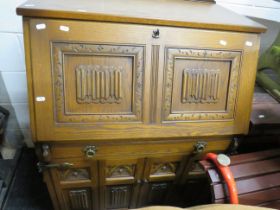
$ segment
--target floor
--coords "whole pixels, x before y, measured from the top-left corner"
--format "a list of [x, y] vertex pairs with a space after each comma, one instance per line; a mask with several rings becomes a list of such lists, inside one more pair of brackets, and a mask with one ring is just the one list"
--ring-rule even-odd
[[7, 196], [7, 199], [4, 205], [3, 210], [52, 210], [51, 200], [48, 194], [46, 186], [42, 180], [42, 175], [38, 173], [36, 166], [37, 160], [35, 153], [33, 149], [28, 149], [24, 148], [22, 152], [21, 157], [19, 161], [17, 170], [16, 170], [12, 185]]

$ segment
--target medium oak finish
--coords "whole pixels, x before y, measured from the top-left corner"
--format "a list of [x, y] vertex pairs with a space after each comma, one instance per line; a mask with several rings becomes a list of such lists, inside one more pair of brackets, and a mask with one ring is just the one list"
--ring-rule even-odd
[[42, 172], [56, 210], [86, 210], [125, 209], [151, 205], [175, 204], [181, 199], [186, 200], [180, 193], [190, 178], [197, 177], [198, 173], [189, 171], [196, 167], [197, 162], [205, 152], [224, 152], [229, 146], [234, 135], [246, 134], [248, 130], [259, 45], [259, 33], [265, 31], [264, 27], [244, 17], [237, 15], [218, 6], [212, 2], [167, 1], [125, 0], [104, 0], [76, 2], [60, 0], [34, 1], [30, 0], [16, 9], [18, 14], [24, 16], [23, 20], [32, 136], [40, 162], [37, 166]]

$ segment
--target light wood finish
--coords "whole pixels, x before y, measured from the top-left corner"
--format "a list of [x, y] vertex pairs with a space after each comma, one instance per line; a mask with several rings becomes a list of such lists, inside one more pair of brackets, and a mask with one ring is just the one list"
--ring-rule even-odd
[[56, 210], [98, 210], [134, 208], [146, 205], [175, 203], [183, 196], [179, 189], [183, 189], [189, 178], [198, 174], [189, 172], [205, 152], [221, 152], [228, 148], [234, 135], [246, 134], [248, 129], [259, 44], [259, 32], [263, 31], [264, 27], [208, 2], [129, 0], [84, 1], [79, 3], [49, 0], [47, 1], [29, 1], [17, 9], [18, 13], [24, 16], [24, 32], [31, 124], [33, 138], [47, 185]]
[[239, 15], [216, 4], [204, 2], [197, 2], [178, 0], [164, 0], [166, 1], [156, 0], [151, 1], [149, 0], [98, 0], [93, 1], [89, 0], [84, 0], [82, 4], [77, 4], [75, 0], [52, 0], [44, 1], [30, 0], [17, 8], [17, 13], [24, 16], [35, 17], [70, 19], [87, 20], [96, 21], [115, 22], [145, 24], [154, 25], [173, 26], [193, 28], [235, 31], [250, 32], [263, 32], [267, 29], [265, 27], [249, 19]]
[[[258, 52], [259, 38], [256, 34], [233, 33], [175, 28], [90, 22], [64, 21], [54, 20], [32, 19], [30, 22], [33, 76], [35, 97], [44, 96], [47, 100], [43, 102], [35, 102], [35, 117], [37, 129], [37, 141], [43, 141], [50, 140], [54, 141], [84, 139], [122, 139], [166, 137], [203, 136], [226, 135], [247, 133], [248, 127], [249, 108], [251, 103], [256, 62], [255, 58]], [[199, 76], [194, 75], [192, 84], [198, 94], [196, 101], [183, 101], [182, 96], [186, 88], [183, 80], [183, 68], [185, 73], [191, 71], [200, 72], [203, 89], [194, 87]], [[94, 84], [96, 94], [108, 99], [89, 99], [94, 96], [89, 95], [87, 99], [79, 99], [79, 94], [87, 88], [91, 91]], [[151, 52], [158, 53], [158, 66], [153, 66], [151, 59]], [[80, 68], [84, 68], [84, 84], [78, 84], [80, 77], [77, 72]], [[152, 39], [151, 35], [155, 29], [159, 29], [161, 35], [159, 39]], [[123, 89], [119, 93], [121, 99], [116, 100], [109, 90], [115, 92], [119, 88]], [[44, 30], [37, 30], [35, 25], [44, 23], [48, 27]], [[62, 25], [70, 28], [68, 32], [57, 30]], [[211, 101], [211, 91], [218, 95], [216, 101]], [[213, 77], [215, 71], [219, 72], [216, 84]], [[221, 46], [220, 40], [226, 40], [227, 46]], [[86, 82], [95, 78], [96, 84]], [[151, 68], [158, 68], [155, 76]], [[245, 45], [248, 40], [253, 46], [249, 47]], [[152, 47], [157, 45], [158, 52]], [[117, 72], [122, 79], [118, 79]], [[170, 63], [175, 59], [174, 65]], [[86, 92], [82, 94], [94, 94]], [[99, 75], [102, 71], [106, 73]], [[44, 114], [47, 112], [55, 114]], [[114, 30], [114, 34], [109, 33]], [[68, 69], [72, 70], [66, 73]]]

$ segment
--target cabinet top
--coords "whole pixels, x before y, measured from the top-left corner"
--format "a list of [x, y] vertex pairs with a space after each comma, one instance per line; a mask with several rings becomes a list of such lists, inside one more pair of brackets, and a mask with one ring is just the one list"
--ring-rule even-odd
[[17, 8], [17, 14], [28, 17], [54, 18], [65, 19], [88, 20], [110, 22], [126, 23], [143, 24], [169, 26], [219, 30], [246, 32], [260, 33], [267, 30], [264, 26], [249, 19], [224, 8], [212, 2], [203, 2], [184, 0], [84, 0], [80, 1], [74, 0], [30, 0]]

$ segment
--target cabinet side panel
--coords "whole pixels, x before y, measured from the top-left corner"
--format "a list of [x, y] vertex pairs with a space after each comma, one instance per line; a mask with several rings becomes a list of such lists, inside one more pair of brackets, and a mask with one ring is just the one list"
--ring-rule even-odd
[[30, 42], [31, 37], [30, 36], [30, 32], [29, 19], [27, 18], [23, 18], [23, 23], [24, 41], [25, 55], [26, 71], [27, 81], [28, 93], [29, 113], [30, 119], [30, 123], [32, 138], [33, 141], [36, 141], [36, 134], [35, 115], [34, 99], [33, 84], [32, 68], [31, 59], [31, 51]]

